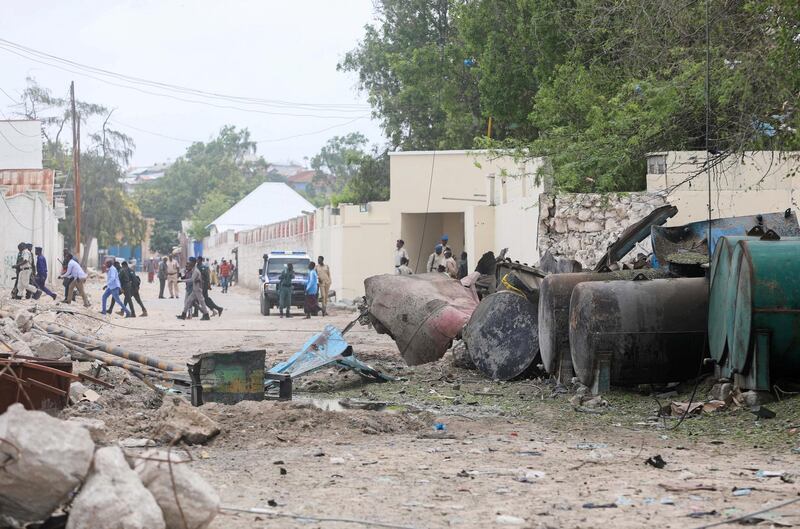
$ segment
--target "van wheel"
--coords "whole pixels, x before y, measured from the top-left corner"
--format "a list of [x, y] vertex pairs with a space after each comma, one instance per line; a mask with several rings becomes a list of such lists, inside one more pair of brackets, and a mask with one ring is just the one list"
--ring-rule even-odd
[[260, 296], [260, 311], [263, 316], [268, 316], [270, 313], [270, 305], [266, 295], [262, 292]]

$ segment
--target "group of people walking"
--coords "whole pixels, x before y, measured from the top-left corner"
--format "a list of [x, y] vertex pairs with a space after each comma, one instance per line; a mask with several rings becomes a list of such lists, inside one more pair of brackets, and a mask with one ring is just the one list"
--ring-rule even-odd
[[[324, 263], [324, 256], [319, 256], [316, 264], [311, 260], [308, 265], [308, 272], [304, 286], [304, 313], [306, 320], [321, 312], [323, 316], [327, 316], [327, 307], [332, 279], [329, 266]], [[293, 266], [290, 262], [280, 274], [277, 287], [279, 295], [279, 309], [280, 317], [291, 317], [291, 313], [293, 282], [295, 275]]]
[[18, 252], [16, 261], [13, 267], [17, 274], [15, 283], [12, 289], [12, 298], [17, 299], [24, 297], [28, 299], [39, 299], [43, 293], [55, 300], [57, 296], [46, 285], [48, 274], [47, 261], [42, 252], [42, 247], [35, 247], [30, 243], [20, 242], [18, 246]]
[[[462, 252], [458, 261], [454, 258], [454, 254], [448, 243], [450, 238], [446, 234], [441, 237], [441, 242], [435, 245], [433, 253], [429, 254], [425, 270], [426, 273], [443, 273], [454, 279], [461, 279], [468, 274], [467, 252]], [[409, 256], [405, 246], [405, 242], [401, 239], [396, 240], [395, 259], [395, 274], [404, 275], [410, 275], [414, 273], [409, 266]]]

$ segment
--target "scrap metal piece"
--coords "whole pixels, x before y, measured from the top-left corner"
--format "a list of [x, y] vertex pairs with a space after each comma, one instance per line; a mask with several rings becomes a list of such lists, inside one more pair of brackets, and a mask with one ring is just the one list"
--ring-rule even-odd
[[[394, 381], [394, 378], [384, 374], [359, 360], [354, 356], [352, 347], [344, 338], [341, 331], [332, 325], [326, 325], [322, 333], [312, 336], [301, 349], [286, 361], [277, 364], [267, 371], [269, 375], [288, 374], [292, 380], [312, 373], [332, 365], [352, 370], [361, 376], [379, 381]], [[270, 379], [264, 382], [265, 389], [273, 388], [278, 384], [279, 380]]]
[[5, 360], [0, 363], [0, 368], [7, 371], [0, 376], [0, 414], [4, 413], [8, 407], [15, 403], [21, 403], [27, 410], [44, 410], [53, 411], [63, 409], [67, 404], [68, 400], [67, 396], [72, 378], [78, 378], [72, 374], [72, 362], [46, 360], [18, 355], [12, 356], [3, 353], [0, 358]]
[[612, 264], [618, 262], [629, 252], [633, 249], [635, 245], [648, 237], [651, 233], [651, 228], [663, 225], [667, 220], [677, 214], [678, 208], [671, 205], [667, 205], [657, 208], [641, 220], [629, 226], [623, 232], [616, 241], [609, 246], [607, 251], [595, 266], [594, 271], [597, 272], [610, 271]]
[[479, 301], [475, 290], [465, 287], [458, 281], [438, 273], [412, 275], [381, 275], [369, 277], [365, 281], [366, 298], [371, 322], [378, 333], [390, 335], [396, 343], [403, 359], [410, 365], [417, 365], [435, 361], [442, 357], [454, 339], [458, 337], [477, 306]]
[[[709, 255], [713, 255], [719, 239], [724, 236], [763, 236], [769, 228], [782, 238], [800, 236], [800, 227], [795, 211], [788, 211], [715, 219], [711, 220], [710, 227], [708, 221], [700, 221], [687, 224], [682, 226], [664, 227], [653, 226], [651, 232], [651, 238], [654, 255], [652, 260], [654, 268], [669, 268], [668, 255], [690, 251]], [[710, 245], [708, 240], [709, 228], [711, 238]], [[758, 229], [752, 230], [755, 225]]]
[[258, 350], [230, 351], [222, 351], [203, 353], [194, 356], [187, 364], [188, 370], [192, 380], [192, 391], [193, 401], [204, 402], [218, 402], [226, 404], [234, 404], [243, 400], [249, 400], [260, 401], [264, 399], [263, 382], [263, 377], [265, 366], [266, 350]]

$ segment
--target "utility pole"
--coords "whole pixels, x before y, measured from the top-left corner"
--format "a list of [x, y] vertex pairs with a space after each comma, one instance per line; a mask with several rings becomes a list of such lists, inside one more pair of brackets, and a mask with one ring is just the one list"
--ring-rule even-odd
[[71, 114], [72, 119], [73, 149], [74, 200], [75, 238], [75, 256], [81, 256], [81, 216], [80, 173], [80, 123], [76, 111], [76, 107], [74, 91], [74, 80], [70, 86]]

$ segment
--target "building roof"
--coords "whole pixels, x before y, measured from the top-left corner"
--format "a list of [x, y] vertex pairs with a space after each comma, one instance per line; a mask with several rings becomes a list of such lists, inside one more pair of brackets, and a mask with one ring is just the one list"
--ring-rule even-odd
[[311, 183], [316, 173], [316, 170], [303, 170], [296, 173], [292, 175], [287, 178], [287, 183]]
[[232, 230], [236, 232], [274, 223], [302, 215], [304, 211], [314, 211], [315, 207], [290, 187], [283, 183], [265, 182], [233, 206], [207, 226], [208, 228], [215, 227], [217, 232]]

